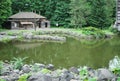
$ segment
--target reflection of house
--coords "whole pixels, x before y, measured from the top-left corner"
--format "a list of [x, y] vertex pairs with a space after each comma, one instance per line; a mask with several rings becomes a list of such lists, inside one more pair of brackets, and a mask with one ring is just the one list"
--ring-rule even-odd
[[24, 28], [22, 29], [33, 28], [37, 28], [35, 27], [44, 28], [49, 28], [50, 26], [50, 21], [46, 20], [46, 17], [44, 17], [35, 13], [31, 12], [20, 12], [16, 14], [9, 17], [9, 21], [11, 22], [11, 28], [13, 29], [22, 28], [20, 29]]

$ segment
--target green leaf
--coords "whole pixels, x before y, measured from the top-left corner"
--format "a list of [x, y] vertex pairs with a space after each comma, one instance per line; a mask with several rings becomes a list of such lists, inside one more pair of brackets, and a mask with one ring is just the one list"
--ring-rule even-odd
[[118, 76], [117, 81], [120, 81], [120, 77], [119, 78]]
[[97, 81], [96, 78], [89, 78], [88, 81]]
[[19, 81], [27, 81], [27, 78], [31, 75], [29, 74], [23, 74], [25, 75], [21, 75], [18, 80]]

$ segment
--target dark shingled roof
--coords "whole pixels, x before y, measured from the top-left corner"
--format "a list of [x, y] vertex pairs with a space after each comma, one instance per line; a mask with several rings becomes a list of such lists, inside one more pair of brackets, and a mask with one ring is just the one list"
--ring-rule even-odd
[[8, 18], [47, 18], [45, 17], [32, 12], [20, 12], [18, 13], [13, 15]]

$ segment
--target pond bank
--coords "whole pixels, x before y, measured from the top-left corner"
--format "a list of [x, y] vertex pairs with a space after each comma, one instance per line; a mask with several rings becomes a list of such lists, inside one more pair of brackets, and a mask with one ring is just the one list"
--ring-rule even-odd
[[102, 68], [94, 69], [90, 67], [85, 66], [83, 67], [72, 67], [68, 69], [64, 68], [57, 68], [57, 70], [53, 64], [47, 64], [47, 65], [39, 63], [28, 64], [24, 64], [23, 61], [27, 58], [23, 57], [25, 58], [14, 58], [14, 60], [10, 61], [10, 64], [7, 60], [5, 63], [1, 61], [0, 62], [0, 81], [120, 81], [120, 58], [117, 56], [115, 56], [114, 59], [110, 60], [109, 63], [109, 68]]
[[111, 71], [110, 70], [105, 68], [93, 69], [89, 67], [83, 67], [75, 68], [77, 67], [72, 67], [68, 69], [62, 68], [64, 69], [56, 69], [55, 70], [54, 65], [50, 64], [46, 65], [38, 63], [36, 63], [32, 65], [30, 65], [26, 64], [21, 67], [18, 69], [14, 69], [15, 66], [13, 65], [4, 63], [3, 66], [4, 67], [0, 69], [0, 73], [1, 73], [0, 77], [0, 81], [118, 81], [120, 80], [120, 76], [119, 74], [115, 74]]
[[47, 41], [45, 40], [50, 41], [55, 41], [64, 42], [66, 41], [66, 37], [68, 37], [77, 38], [78, 40], [83, 39], [87, 40], [94, 39], [98, 39], [109, 38], [113, 37], [113, 34], [109, 33], [98, 33], [98, 35], [96, 34], [91, 34], [87, 35], [83, 33], [82, 32], [81, 30], [77, 31], [74, 29], [56, 29], [53, 28], [49, 29], [41, 29], [34, 31], [36, 30], [7, 30], [3, 32], [0, 32], [0, 41], [3, 42], [1, 41], [6, 42], [8, 42], [12, 40], [20, 40], [18, 41], [29, 40], [27, 41], [32, 40], [34, 41], [37, 40]]

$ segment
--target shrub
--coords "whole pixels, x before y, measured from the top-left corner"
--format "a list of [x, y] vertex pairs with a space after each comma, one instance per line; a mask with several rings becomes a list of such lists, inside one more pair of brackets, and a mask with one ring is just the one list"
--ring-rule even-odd
[[86, 81], [87, 79], [88, 81], [88, 71], [86, 66], [84, 67], [79, 69], [79, 74], [82, 80]]
[[114, 33], [118, 33], [118, 29], [111, 26], [110, 26], [108, 30]]
[[7, 37], [6, 37], [1, 40], [3, 43], [7, 43], [11, 41], [11, 39]]
[[12, 68], [17, 69], [21, 69], [22, 65], [23, 67], [24, 62], [23, 61], [28, 57], [23, 57], [25, 58], [13, 58], [13, 62], [12, 60], [11, 62], [14, 67]]
[[27, 80], [30, 75], [31, 74], [23, 74], [25, 75], [21, 75], [18, 80], [19, 81], [27, 81]]
[[114, 74], [119, 75], [120, 73], [120, 58], [117, 56], [115, 56], [114, 59], [110, 60], [109, 64], [109, 68]]
[[105, 33], [103, 32], [102, 31], [102, 30], [92, 27], [86, 27], [88, 28], [83, 28], [82, 31], [83, 34], [88, 35], [92, 35], [96, 37], [97, 38], [101, 38], [105, 37]]

